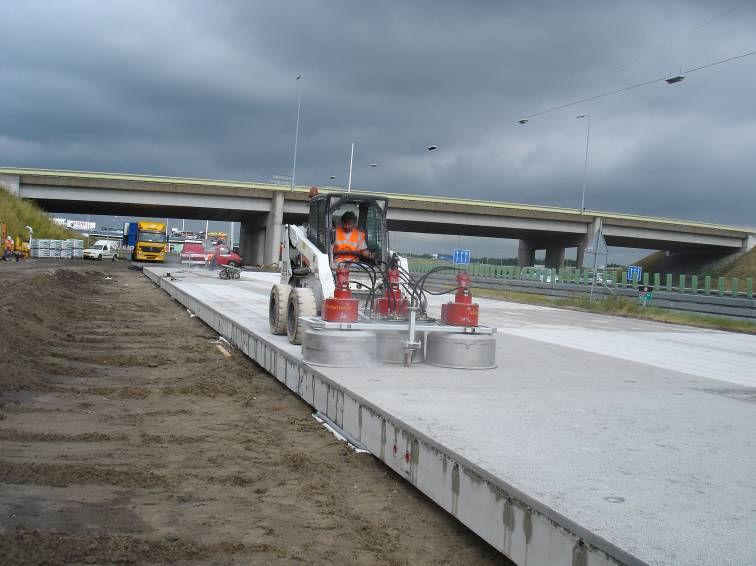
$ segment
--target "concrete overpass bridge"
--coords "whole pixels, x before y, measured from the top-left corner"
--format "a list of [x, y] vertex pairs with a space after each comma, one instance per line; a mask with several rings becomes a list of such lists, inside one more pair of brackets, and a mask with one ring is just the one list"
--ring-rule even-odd
[[[354, 190], [355, 193], [389, 197], [388, 226], [394, 231], [519, 239], [519, 260], [521, 266], [533, 265], [536, 250], [546, 250], [546, 265], [557, 268], [563, 261], [566, 248], [577, 247], [579, 263], [586, 247], [600, 227], [609, 246], [665, 250], [670, 252], [724, 256], [750, 249], [756, 242], [756, 228], [726, 226], [679, 220], [563, 208], [526, 205], [466, 199], [372, 192]], [[288, 187], [264, 183], [52, 170], [0, 168], [0, 182], [21, 197], [33, 200], [50, 212], [238, 221], [241, 225], [240, 247], [242, 255], [251, 263], [271, 263], [277, 259], [281, 223], [302, 223], [306, 217], [308, 197], [307, 187], [296, 187], [293, 192]], [[325, 187], [320, 191], [339, 190]]]

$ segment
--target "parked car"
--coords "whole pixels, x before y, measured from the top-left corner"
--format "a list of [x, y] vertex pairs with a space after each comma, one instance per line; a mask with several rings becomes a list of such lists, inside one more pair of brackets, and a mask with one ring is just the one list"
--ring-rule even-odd
[[110, 259], [114, 261], [119, 258], [119, 243], [111, 240], [97, 240], [94, 245], [83, 250], [83, 259], [95, 259], [97, 260]]

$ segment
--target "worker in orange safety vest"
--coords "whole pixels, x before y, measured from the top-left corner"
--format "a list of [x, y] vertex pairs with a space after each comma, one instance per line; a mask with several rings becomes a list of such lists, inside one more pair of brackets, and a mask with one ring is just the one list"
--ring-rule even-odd
[[367, 249], [365, 236], [364, 232], [356, 228], [356, 217], [353, 212], [347, 211], [341, 217], [340, 226], [336, 228], [333, 249], [334, 260], [337, 262], [347, 261], [356, 262], [362, 260], [373, 260], [374, 254]]

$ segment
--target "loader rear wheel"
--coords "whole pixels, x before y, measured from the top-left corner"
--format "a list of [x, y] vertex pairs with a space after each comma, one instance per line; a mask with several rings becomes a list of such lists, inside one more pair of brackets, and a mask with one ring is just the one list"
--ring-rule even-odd
[[303, 334], [306, 329], [301, 317], [311, 317], [316, 316], [316, 304], [314, 294], [311, 289], [302, 287], [293, 289], [289, 296], [288, 302], [286, 322], [288, 339], [291, 344], [301, 344]]
[[287, 284], [275, 284], [271, 290], [269, 302], [269, 324], [271, 332], [275, 335], [283, 335], [287, 334], [287, 307], [290, 294], [292, 290], [291, 286]]

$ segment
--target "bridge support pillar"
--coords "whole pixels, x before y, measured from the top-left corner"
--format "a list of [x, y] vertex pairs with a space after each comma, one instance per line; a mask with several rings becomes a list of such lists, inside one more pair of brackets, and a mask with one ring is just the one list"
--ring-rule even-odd
[[283, 206], [284, 196], [282, 192], [277, 192], [272, 195], [270, 212], [255, 216], [251, 216], [241, 222], [240, 233], [240, 253], [245, 264], [258, 265], [268, 265], [277, 263], [279, 259], [279, 248], [283, 215]]
[[743, 252], [747, 252], [756, 246], [756, 235], [750, 234], [743, 240]]
[[566, 247], [563, 242], [544, 240], [520, 240], [518, 250], [518, 267], [531, 267], [535, 265], [535, 251], [542, 249], [546, 249], [545, 260], [545, 266], [548, 268], [560, 269], [563, 265]]
[[239, 245], [239, 252], [245, 265], [260, 265], [264, 263], [265, 234], [265, 227], [262, 223], [262, 219], [258, 217], [254, 217], [246, 220], [242, 220], [240, 228]]
[[20, 175], [0, 174], [0, 186], [5, 187], [10, 193], [15, 195], [19, 195]]
[[284, 192], [275, 192], [272, 197], [271, 204], [271, 209], [267, 216], [265, 232], [265, 239], [264, 264], [277, 264], [279, 260], [279, 253], [283, 216]]
[[545, 268], [559, 269], [563, 266], [565, 254], [565, 246], [550, 246], [546, 248], [545, 259]]
[[593, 266], [584, 266], [583, 264], [585, 257], [585, 249], [591, 244], [602, 227], [602, 221], [600, 217], [596, 217], [589, 226], [584, 240], [578, 245], [577, 252], [576, 264], [578, 268], [589, 267]]
[[535, 263], [535, 253], [536, 249], [533, 243], [527, 240], [520, 240], [518, 250], [518, 267], [532, 267]]

